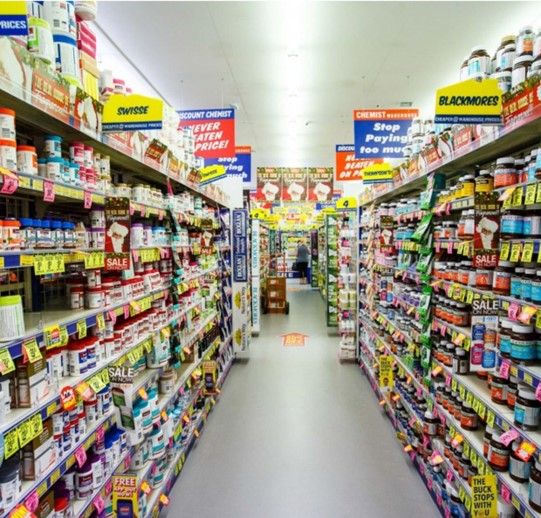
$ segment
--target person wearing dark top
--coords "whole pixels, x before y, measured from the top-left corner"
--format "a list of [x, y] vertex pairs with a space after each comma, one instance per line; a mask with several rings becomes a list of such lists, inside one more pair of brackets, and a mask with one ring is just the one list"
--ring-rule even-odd
[[300, 274], [301, 284], [307, 284], [307, 271], [309, 259], [310, 252], [306, 245], [304, 240], [298, 240], [297, 252], [296, 261], [297, 269]]

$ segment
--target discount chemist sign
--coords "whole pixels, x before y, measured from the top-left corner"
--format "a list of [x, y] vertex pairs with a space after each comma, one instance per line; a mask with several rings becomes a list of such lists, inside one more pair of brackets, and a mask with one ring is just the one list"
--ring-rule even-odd
[[214, 158], [218, 158], [235, 157], [235, 113], [233, 109], [206, 109], [202, 110], [196, 110], [178, 111], [180, 118], [179, 129], [186, 127], [192, 127], [195, 140], [195, 145], [194, 154], [205, 159]]

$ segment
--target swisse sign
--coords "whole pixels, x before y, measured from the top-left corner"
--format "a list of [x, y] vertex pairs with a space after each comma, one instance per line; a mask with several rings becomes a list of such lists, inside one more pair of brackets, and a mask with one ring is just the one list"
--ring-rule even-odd
[[377, 163], [381, 163], [382, 159], [361, 159], [355, 158], [355, 146], [351, 144], [349, 145], [336, 145], [336, 154], [335, 181], [358, 181], [362, 180], [362, 170]]
[[372, 110], [357, 110], [353, 111], [354, 121], [355, 158], [375, 159], [380, 158], [403, 158], [403, 149], [407, 142], [408, 131], [414, 117], [418, 117], [418, 109], [398, 109], [386, 110], [374, 109]]
[[163, 102], [159, 99], [141, 96], [142, 95], [133, 94], [129, 96], [119, 95], [112, 95], [103, 108], [102, 131], [107, 132], [139, 131], [146, 130], [156, 130], [162, 128], [163, 114]]
[[216, 158], [235, 157], [235, 114], [233, 109], [206, 109], [202, 110], [196, 110], [178, 111], [180, 118], [179, 129], [192, 126], [195, 140], [195, 148], [194, 152], [196, 156], [204, 158]]
[[448, 86], [438, 90], [436, 96], [435, 123], [458, 124], [502, 124], [502, 93], [498, 86], [498, 79], [488, 79], [480, 81], [472, 79]]

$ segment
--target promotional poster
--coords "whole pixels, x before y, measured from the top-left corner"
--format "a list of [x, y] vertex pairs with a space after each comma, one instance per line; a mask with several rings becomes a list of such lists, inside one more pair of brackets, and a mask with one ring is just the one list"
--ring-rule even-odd
[[333, 177], [334, 173], [333, 168], [310, 168], [308, 171], [308, 201], [324, 202], [328, 202], [332, 201], [333, 195]]
[[280, 168], [264, 167], [259, 167], [257, 170], [257, 189], [255, 198], [259, 201], [278, 202], [282, 200], [282, 171]]
[[307, 168], [282, 168], [282, 201], [290, 201], [297, 202], [306, 201], [307, 197]]
[[498, 262], [500, 235], [500, 209], [497, 192], [487, 192], [485, 193], [475, 193], [475, 216], [474, 239], [474, 247], [473, 268], [497, 268]]
[[130, 207], [130, 198], [107, 197], [105, 204], [105, 220], [106, 224], [105, 235], [105, 270], [128, 270], [130, 267], [130, 247], [131, 243], [130, 230], [131, 226]]
[[496, 342], [498, 331], [499, 317], [498, 319], [499, 301], [492, 297], [484, 296], [481, 298], [475, 298], [472, 302], [472, 316], [471, 333], [472, 339], [470, 355], [470, 371], [488, 371], [496, 368], [496, 357], [497, 347]]

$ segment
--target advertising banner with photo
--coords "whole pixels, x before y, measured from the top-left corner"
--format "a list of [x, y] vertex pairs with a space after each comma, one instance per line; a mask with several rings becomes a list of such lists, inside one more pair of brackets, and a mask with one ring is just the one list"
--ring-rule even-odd
[[305, 168], [282, 168], [282, 201], [302, 202], [307, 200], [307, 174], [308, 170]]
[[419, 116], [419, 111], [415, 109], [392, 109], [386, 110], [373, 109], [369, 110], [357, 110], [353, 111], [354, 123], [354, 135], [355, 157], [368, 159], [385, 158], [403, 158], [403, 149], [407, 142], [407, 134], [414, 118]]
[[[500, 234], [500, 205], [498, 200], [499, 192], [475, 193], [475, 204], [474, 250], [473, 267], [479, 269], [487, 268], [492, 269], [498, 266]], [[491, 288], [490, 284], [487, 284], [486, 289]]]
[[498, 315], [499, 311], [499, 302], [496, 298], [483, 295], [482, 297], [478, 296], [472, 301], [472, 313], [471, 334], [472, 340], [470, 354], [470, 372], [483, 371], [493, 370], [496, 366], [497, 347], [496, 342], [498, 333], [499, 319]]
[[131, 225], [130, 208], [130, 199], [121, 197], [107, 197], [105, 203], [105, 270], [128, 270], [130, 267], [130, 244], [131, 239], [130, 234]]
[[333, 168], [309, 168], [308, 173], [308, 200], [322, 203], [327, 202], [331, 202], [333, 198], [333, 179], [334, 173]]
[[257, 182], [255, 199], [259, 201], [274, 202], [280, 202], [282, 198], [282, 171], [280, 168], [264, 167], [259, 167], [257, 170]]
[[233, 109], [204, 109], [202, 110], [195, 110], [177, 111], [180, 117], [179, 128], [190, 127], [193, 129], [195, 144], [194, 152], [196, 156], [206, 159], [213, 158], [235, 157], [235, 113]]
[[335, 176], [334, 178], [335, 182], [352, 181], [358, 181], [362, 180], [362, 170], [372, 165], [381, 163], [383, 159], [361, 159], [355, 157], [355, 147], [352, 143], [351, 145], [336, 145]]
[[251, 146], [235, 146], [235, 157], [229, 157], [209, 158], [204, 160], [205, 166], [220, 165], [225, 167], [227, 176], [237, 177], [241, 177], [243, 182], [243, 186], [246, 190], [255, 184], [252, 182], [251, 159]]

